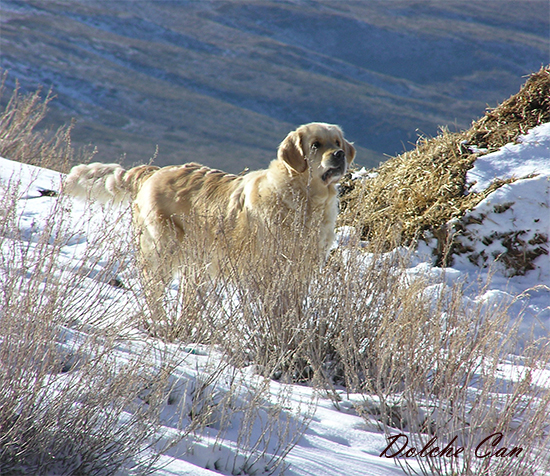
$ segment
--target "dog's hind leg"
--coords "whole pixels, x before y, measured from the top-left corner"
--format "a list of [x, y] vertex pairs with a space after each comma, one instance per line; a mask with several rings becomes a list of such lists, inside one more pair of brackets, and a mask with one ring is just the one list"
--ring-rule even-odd
[[168, 290], [176, 273], [180, 266], [179, 259], [181, 255], [179, 248], [179, 238], [173, 227], [160, 221], [153, 221], [149, 220], [145, 223], [136, 221], [136, 225], [139, 254], [139, 265], [143, 291], [147, 306], [147, 312], [150, 322], [150, 332], [155, 335], [166, 337], [170, 333], [169, 326], [170, 318], [166, 304]]

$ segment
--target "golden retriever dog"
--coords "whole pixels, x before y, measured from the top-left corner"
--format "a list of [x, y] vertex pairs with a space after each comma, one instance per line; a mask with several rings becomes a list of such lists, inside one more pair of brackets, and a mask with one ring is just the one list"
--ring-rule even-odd
[[107, 202], [132, 203], [134, 221], [144, 273], [164, 285], [179, 271], [190, 254], [196, 254], [199, 247], [205, 264], [213, 275], [236, 275], [256, 266], [260, 259], [268, 260], [271, 253], [280, 253], [291, 261], [300, 253], [300, 266], [318, 266], [323, 265], [335, 236], [334, 230], [338, 207], [337, 183], [346, 172], [355, 155], [355, 147], [343, 137], [342, 131], [338, 126], [322, 123], [311, 123], [300, 127], [288, 135], [279, 146], [277, 156], [266, 169], [237, 176], [194, 163], [160, 168], [146, 165], [124, 170], [120, 165], [96, 163], [74, 167], [64, 181], [64, 192], [70, 195]]

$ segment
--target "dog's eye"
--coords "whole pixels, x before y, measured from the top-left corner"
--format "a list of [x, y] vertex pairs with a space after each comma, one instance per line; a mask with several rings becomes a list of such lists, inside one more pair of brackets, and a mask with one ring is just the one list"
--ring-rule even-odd
[[341, 147], [341, 144], [339, 140], [336, 140], [336, 145], [337, 147]]
[[311, 148], [314, 150], [316, 150], [320, 148], [321, 147], [321, 143], [318, 141], [316, 141], [312, 143]]

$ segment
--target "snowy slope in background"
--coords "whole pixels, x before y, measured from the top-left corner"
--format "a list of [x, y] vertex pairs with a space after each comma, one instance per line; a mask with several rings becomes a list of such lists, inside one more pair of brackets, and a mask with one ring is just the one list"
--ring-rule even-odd
[[[541, 235], [550, 235], [550, 153], [550, 123], [534, 130], [517, 144], [504, 147], [501, 151], [480, 158], [467, 177], [470, 182], [476, 181], [480, 188], [494, 179], [538, 173], [536, 177], [519, 180], [497, 190], [466, 215], [472, 217], [463, 237], [473, 248], [472, 253], [503, 254], [496, 239], [489, 243], [486, 238], [495, 233], [505, 235], [525, 231], [523, 235], [528, 241], [539, 235], [538, 246], [548, 250], [548, 242], [542, 242]], [[281, 421], [288, 420], [299, 426], [301, 414], [316, 407], [308, 428], [285, 460], [291, 465], [285, 474], [292, 476], [395, 476], [404, 474], [392, 461], [378, 456], [387, 444], [384, 435], [370, 427], [353, 409], [354, 396], [341, 391], [342, 400], [339, 411], [329, 400], [317, 395], [315, 390], [299, 385], [288, 386], [275, 382], [270, 382], [271, 399], [267, 397], [261, 407], [266, 411], [278, 403], [277, 395], [288, 394], [288, 409], [281, 412]], [[547, 333], [550, 328], [550, 264], [548, 254], [541, 253], [534, 261], [536, 268], [511, 278], [506, 269], [497, 264], [492, 269], [495, 273], [483, 299], [511, 301], [521, 293], [516, 307], [518, 314], [524, 308], [522, 327], [527, 333], [533, 325], [539, 334]], [[57, 203], [58, 198], [41, 196], [40, 189], [59, 189], [62, 177], [59, 173], [0, 159], [0, 187], [17, 190], [18, 222], [22, 233], [20, 239], [29, 241], [31, 248], [38, 231], [45, 227]], [[164, 468], [155, 473], [162, 476], [176, 475], [214, 476], [216, 466], [225, 474], [231, 474], [233, 462], [237, 460], [238, 423], [235, 419], [233, 427], [221, 436], [212, 429], [212, 436], [205, 435], [191, 443], [184, 441], [176, 446], [160, 460]], [[82, 270], [81, 261], [99, 228], [95, 224], [108, 218], [109, 210], [91, 207], [80, 202], [68, 200], [71, 216], [69, 229], [71, 237], [62, 249], [58, 272], [67, 269]], [[133, 312], [132, 295], [103, 281], [97, 283], [108, 258], [102, 257], [90, 265], [82, 293], [100, 286], [104, 306], [111, 306], [114, 319], [131, 319]], [[474, 283], [481, 276], [482, 282], [490, 270], [481, 268], [467, 255], [458, 256], [452, 268], [445, 270], [434, 268], [421, 258], [426, 249], [418, 251], [410, 272], [427, 272], [448, 282], [462, 280]], [[174, 346], [174, 352], [180, 352], [183, 358], [171, 376], [183, 388], [200, 378], [200, 371], [224, 360], [213, 349], [183, 350]], [[137, 340], [121, 346], [112, 359], [123, 362], [128, 354], [144, 352], [146, 336], [136, 329]], [[163, 428], [166, 440], [176, 431], [178, 414], [186, 409], [177, 404], [163, 412]], [[256, 386], [258, 378], [249, 368], [239, 373], [241, 391]], [[113, 225], [127, 235], [129, 213]], [[70, 346], [71, 340], [79, 338], [68, 331], [64, 345]], [[219, 393], [227, 392], [222, 379], [215, 390]], [[120, 272], [124, 276], [124, 262]], [[151, 365], [157, 365], [152, 356]], [[185, 399], [181, 396], [181, 406]]]
[[0, 7], [2, 24], [0, 67], [8, 71], [7, 85], [14, 86], [16, 79], [26, 91], [52, 87], [57, 99], [50, 104], [53, 113], [45, 119], [53, 130], [74, 118], [78, 120], [71, 136], [75, 149], [92, 143], [99, 149], [95, 161], [114, 162], [121, 156], [126, 165], [148, 161], [158, 145], [157, 166], [194, 160], [234, 173], [267, 166], [284, 136], [298, 124], [321, 120], [341, 125], [358, 150], [355, 163], [371, 167], [415, 143], [418, 129], [424, 137], [436, 135], [439, 126], [448, 124], [452, 128], [468, 128], [472, 118], [482, 115], [487, 105], [495, 105], [519, 90], [523, 76], [548, 63], [549, 4], [545, 0], [528, 1], [529, 8], [518, 8], [517, 0], [498, 0], [498, 8], [486, 0], [450, 1], [344, 1], [324, 0], [280, 2], [266, 0], [191, 2], [76, 0], [65, 2], [50, 0], [1, 0]]

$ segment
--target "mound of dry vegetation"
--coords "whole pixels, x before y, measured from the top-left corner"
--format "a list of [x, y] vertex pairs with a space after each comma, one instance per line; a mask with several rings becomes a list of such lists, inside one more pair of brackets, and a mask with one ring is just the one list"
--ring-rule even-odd
[[[383, 242], [387, 250], [399, 245], [408, 245], [428, 230], [443, 243], [447, 243], [446, 223], [453, 218], [460, 217], [473, 208], [488, 195], [508, 181], [496, 181], [483, 192], [467, 194], [466, 174], [480, 155], [494, 151], [515, 140], [531, 128], [550, 121], [550, 66], [546, 66], [529, 78], [519, 92], [494, 109], [487, 111], [484, 117], [474, 122], [469, 130], [453, 134], [444, 128], [436, 138], [420, 138], [416, 148], [389, 160], [370, 173], [368, 180], [352, 180], [352, 173], [343, 181], [342, 194], [342, 212], [339, 218], [339, 224], [353, 226], [359, 230], [362, 238], [371, 243]], [[445, 252], [442, 248], [439, 253], [439, 262], [443, 263]]]

